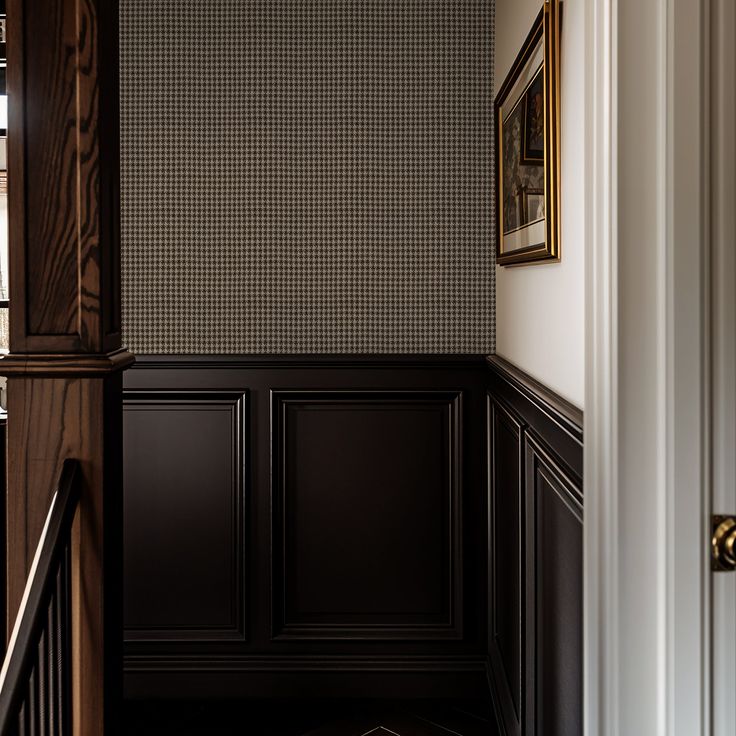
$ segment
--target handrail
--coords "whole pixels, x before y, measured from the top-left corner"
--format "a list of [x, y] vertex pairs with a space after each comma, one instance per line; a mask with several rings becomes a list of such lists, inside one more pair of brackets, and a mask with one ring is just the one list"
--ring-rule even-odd
[[31, 732], [36, 732], [35, 725], [45, 718], [51, 725], [50, 733], [65, 733], [68, 727], [70, 682], [69, 671], [70, 633], [71, 533], [79, 502], [80, 490], [78, 481], [79, 463], [75, 460], [65, 460], [58, 483], [36, 551], [0, 675], [0, 736], [10, 736], [17, 733], [20, 719], [22, 731], [27, 722]]

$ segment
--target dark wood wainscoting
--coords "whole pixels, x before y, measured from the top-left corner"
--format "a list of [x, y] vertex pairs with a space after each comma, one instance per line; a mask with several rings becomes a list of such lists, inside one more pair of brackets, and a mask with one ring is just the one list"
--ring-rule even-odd
[[235, 391], [126, 391], [124, 413], [125, 479], [125, 623], [127, 641], [243, 641], [246, 637], [246, 604], [244, 568], [246, 541], [244, 518], [245, 491], [244, 430], [247, 413], [247, 392]]
[[125, 375], [125, 568], [126, 690], [128, 697], [296, 696], [314, 695], [475, 697], [487, 691], [486, 670], [487, 610], [487, 490], [485, 451], [487, 366], [483, 357], [225, 357], [144, 357]]
[[583, 446], [582, 413], [500, 358], [489, 358], [488, 425], [490, 502], [489, 507], [489, 678], [498, 716], [509, 736], [557, 735], [574, 736], [582, 733], [582, 619], [583, 499], [582, 488]]

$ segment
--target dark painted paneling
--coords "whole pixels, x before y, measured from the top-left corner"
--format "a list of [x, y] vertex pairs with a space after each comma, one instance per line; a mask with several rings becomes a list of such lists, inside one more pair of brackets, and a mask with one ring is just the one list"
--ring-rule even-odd
[[273, 575], [274, 637], [397, 639], [461, 638], [462, 632], [462, 555], [459, 528], [461, 394], [457, 392], [295, 392], [273, 393], [274, 562]]
[[490, 581], [491, 597], [490, 650], [499, 702], [509, 734], [521, 734], [523, 701], [523, 674], [524, 641], [523, 618], [525, 596], [524, 585], [523, 515], [524, 509], [523, 463], [522, 458], [523, 424], [507, 408], [489, 397], [489, 430], [493, 452], [491, 466], [491, 526], [489, 536], [491, 543], [491, 572]]
[[152, 639], [196, 641], [203, 640], [244, 639], [244, 558], [246, 551], [243, 517], [244, 499], [243, 435], [245, 395], [235, 392], [206, 392], [199, 390], [183, 392], [127, 392], [125, 399], [124, 424], [125, 460], [125, 624], [127, 641]]
[[529, 723], [534, 723], [535, 729], [528, 728], [526, 732], [554, 736], [573, 736], [583, 733], [582, 682], [582, 614], [583, 510], [579, 486], [542, 446], [540, 441], [530, 432], [526, 439], [527, 503], [531, 512], [527, 515], [527, 530], [529, 623], [527, 628], [535, 643], [533, 659], [529, 663], [528, 683]]
[[[487, 369], [483, 358], [460, 356], [286, 356], [174, 357], [144, 357], [126, 375], [128, 451], [126, 457], [126, 553], [137, 561], [127, 571], [126, 693], [136, 697], [193, 696], [320, 695], [436, 697], [478, 694], [485, 685], [487, 625], [487, 546], [484, 444]], [[225, 395], [230, 402], [245, 394], [248, 400], [240, 442], [246, 470], [242, 485], [244, 529], [236, 548], [245, 565], [240, 579], [245, 604], [243, 636], [231, 626], [225, 602], [239, 599], [232, 573], [228, 505], [240, 491], [228, 471], [234, 452], [235, 433], [215, 397]], [[166, 586], [148, 590], [154, 576], [147, 560], [164, 560], [178, 591], [178, 603], [170, 602]], [[214, 590], [214, 600], [203, 600], [202, 590]]]
[[551, 449], [579, 480], [583, 477], [583, 412], [510, 364], [497, 356], [488, 359], [489, 369], [489, 393], [495, 398], [503, 401], [510, 407], [549, 445]]
[[582, 454], [583, 448], [582, 413], [512, 366], [495, 357], [489, 360], [489, 379], [490, 555], [490, 602], [489, 677], [499, 717], [507, 733], [515, 736], [554, 735], [577, 736], [582, 733], [582, 531]]

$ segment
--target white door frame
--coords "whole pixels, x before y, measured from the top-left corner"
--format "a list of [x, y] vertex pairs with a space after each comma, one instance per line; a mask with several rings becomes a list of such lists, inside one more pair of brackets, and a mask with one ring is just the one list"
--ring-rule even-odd
[[709, 452], [709, 158], [709, 37], [711, 0], [587, 0], [586, 63], [586, 259], [585, 546], [585, 733], [589, 736], [705, 736], [710, 733], [709, 569], [706, 555], [710, 521]]
[[[736, 142], [733, 137], [736, 126], [736, 49], [733, 42], [736, 31], [736, 6], [732, 0], [711, 0], [711, 124], [710, 128], [711, 154], [711, 285], [712, 322], [711, 326], [712, 442], [711, 447], [713, 512], [733, 514], [736, 510], [736, 387], [736, 172]], [[712, 575], [712, 723], [714, 736], [733, 736], [736, 722], [736, 671], [734, 667], [736, 644], [736, 574]]]

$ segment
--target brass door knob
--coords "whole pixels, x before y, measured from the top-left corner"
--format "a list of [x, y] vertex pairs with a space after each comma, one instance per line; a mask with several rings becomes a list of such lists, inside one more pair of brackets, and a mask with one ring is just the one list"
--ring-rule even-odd
[[736, 570], [736, 518], [729, 516], [714, 516], [713, 521], [712, 554], [712, 566], [714, 571], [731, 571]]

